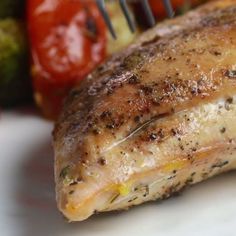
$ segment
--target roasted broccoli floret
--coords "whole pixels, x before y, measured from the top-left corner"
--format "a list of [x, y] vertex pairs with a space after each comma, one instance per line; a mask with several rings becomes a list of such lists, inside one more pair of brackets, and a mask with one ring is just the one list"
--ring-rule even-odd
[[23, 24], [18, 21], [12, 19], [0, 20], [0, 106], [9, 106], [17, 104], [29, 98], [31, 89], [30, 88], [29, 70], [28, 45], [25, 35]]

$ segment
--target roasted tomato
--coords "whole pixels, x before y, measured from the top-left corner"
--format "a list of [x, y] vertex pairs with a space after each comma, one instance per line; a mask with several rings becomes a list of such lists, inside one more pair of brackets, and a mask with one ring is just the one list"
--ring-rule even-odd
[[[172, 5], [172, 6], [175, 11], [183, 10], [183, 11], [202, 3], [206, 2], [208, 0], [172, 0], [170, 1]], [[157, 18], [162, 18], [166, 16], [166, 12], [164, 7], [163, 2], [162, 0], [156, 1], [158, 0], [149, 0], [149, 2], [154, 14]]]
[[[155, 16], [158, 17], [164, 17], [166, 16], [166, 12], [163, 4], [163, 1], [151, 0], [149, 0], [149, 2]], [[173, 8], [173, 9], [177, 9], [178, 7], [183, 6], [184, 2], [186, 2], [186, 0], [173, 0], [171, 1]]]
[[28, 15], [29, 33], [32, 51], [32, 65], [33, 84], [35, 92], [35, 98], [37, 103], [42, 109], [44, 114], [49, 118], [56, 118], [60, 112], [64, 98], [73, 85], [82, 79], [99, 63], [105, 58], [106, 50], [106, 27], [97, 7], [95, 1], [73, 0], [28, 0]]
[[[207, 1], [208, 0], [170, 0], [171, 3], [174, 11], [177, 15], [181, 13], [181, 14], [193, 7]], [[164, 7], [163, 0], [148, 0], [154, 16], [157, 20], [157, 22], [167, 17], [167, 15], [166, 11]], [[149, 23], [147, 22], [147, 18], [144, 11], [142, 6], [141, 1], [134, 1], [132, 5], [133, 8], [135, 12], [136, 18], [142, 28], [145, 29], [149, 26]]]

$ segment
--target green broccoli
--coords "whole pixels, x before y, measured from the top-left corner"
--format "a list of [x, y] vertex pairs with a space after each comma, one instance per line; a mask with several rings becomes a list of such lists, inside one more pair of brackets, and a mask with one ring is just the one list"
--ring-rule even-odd
[[24, 13], [25, 7], [25, 0], [0, 0], [0, 18], [15, 17], [22, 17]]
[[30, 96], [31, 90], [29, 75], [29, 63], [27, 42], [24, 30], [23, 24], [16, 20], [10, 19], [0, 20], [0, 106], [5, 106], [3, 107], [14, 105], [27, 100]]

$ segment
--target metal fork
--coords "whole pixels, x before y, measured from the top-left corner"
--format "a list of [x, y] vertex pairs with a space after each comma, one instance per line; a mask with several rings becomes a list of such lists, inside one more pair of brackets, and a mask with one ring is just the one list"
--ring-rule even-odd
[[[116, 33], [113, 26], [108, 13], [105, 6], [105, 0], [96, 0], [96, 2], [101, 14], [102, 15], [107, 26], [113, 38], [116, 39], [117, 37]], [[119, 0], [119, 3], [128, 25], [131, 32], [135, 32], [136, 28], [136, 25], [131, 16], [128, 5], [128, 2], [135, 1], [133, 0]], [[144, 11], [147, 21], [150, 27], [154, 26], [156, 22], [150, 6], [148, 0], [135, 0], [140, 2]], [[174, 14], [173, 8], [170, 0], [161, 0], [163, 3], [164, 7], [169, 18], [173, 18]], [[160, 1], [160, 0], [156, 0], [156, 1]]]

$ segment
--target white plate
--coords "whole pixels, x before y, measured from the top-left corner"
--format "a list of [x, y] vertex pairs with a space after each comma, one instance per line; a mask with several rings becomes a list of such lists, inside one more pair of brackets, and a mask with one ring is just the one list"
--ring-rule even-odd
[[212, 179], [186, 190], [181, 196], [177, 197], [161, 202], [148, 203], [125, 212], [101, 214], [93, 217], [84, 222], [68, 224], [57, 210], [55, 203], [53, 176], [53, 155], [51, 147], [51, 136], [52, 124], [44, 120], [31, 111], [27, 109], [13, 112], [6, 112], [1, 114], [0, 123], [0, 200], [0, 236], [116, 236], [137, 236], [142, 235], [149, 236], [156, 235], [167, 236], [171, 235], [178, 236], [192, 236], [196, 235], [207, 236], [236, 236], [236, 190], [235, 185], [236, 173], [232, 172]]

